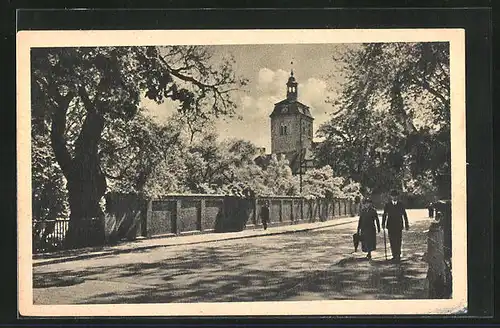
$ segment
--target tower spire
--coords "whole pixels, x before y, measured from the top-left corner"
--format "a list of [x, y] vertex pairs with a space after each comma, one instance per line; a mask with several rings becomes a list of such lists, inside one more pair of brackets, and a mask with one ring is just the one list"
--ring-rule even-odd
[[293, 69], [293, 61], [291, 61], [291, 65], [292, 65], [290, 76], [286, 85], [287, 85], [287, 99], [290, 100], [297, 100], [297, 92], [298, 94], [297, 86], [298, 84], [295, 79]]

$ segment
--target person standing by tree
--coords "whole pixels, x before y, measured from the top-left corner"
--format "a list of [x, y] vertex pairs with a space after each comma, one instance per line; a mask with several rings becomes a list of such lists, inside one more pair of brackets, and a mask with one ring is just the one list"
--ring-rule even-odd
[[429, 218], [433, 218], [434, 216], [434, 206], [433, 202], [430, 202], [428, 205], [428, 214]]
[[362, 251], [367, 253], [367, 258], [371, 260], [371, 252], [376, 249], [376, 233], [380, 231], [380, 224], [377, 212], [373, 206], [372, 200], [368, 198], [364, 200], [362, 205], [357, 229], [359, 237], [361, 235]]
[[270, 212], [269, 205], [269, 201], [265, 200], [264, 204], [261, 209], [261, 218], [264, 229], [265, 230], [267, 230], [268, 222], [269, 222]]
[[403, 221], [404, 218], [405, 231], [409, 229], [408, 217], [405, 209], [402, 203], [398, 201], [398, 195], [397, 191], [393, 190], [390, 194], [391, 200], [385, 205], [384, 210], [382, 224], [382, 228], [384, 229], [387, 227], [390, 243], [391, 251], [393, 258], [392, 257], [393, 262], [398, 262], [400, 259], [402, 239]]

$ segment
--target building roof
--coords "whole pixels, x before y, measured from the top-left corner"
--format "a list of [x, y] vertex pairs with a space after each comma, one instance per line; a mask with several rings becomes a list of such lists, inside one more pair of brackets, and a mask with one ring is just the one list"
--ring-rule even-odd
[[299, 114], [305, 115], [312, 120], [314, 119], [311, 114], [309, 107], [303, 104], [296, 100], [290, 99], [285, 99], [277, 103], [276, 103], [273, 111], [270, 116], [271, 118], [278, 115]]
[[[278, 159], [281, 154], [288, 160], [290, 168], [294, 174], [299, 172], [300, 164], [300, 152], [296, 151], [292, 151], [284, 153], [278, 154], [277, 153]], [[304, 167], [309, 169], [314, 168], [314, 155], [311, 149], [303, 149], [302, 152], [303, 159], [303, 163], [302, 163]], [[261, 167], [266, 168], [269, 164], [273, 154], [266, 154], [258, 156], [254, 159], [254, 162]]]

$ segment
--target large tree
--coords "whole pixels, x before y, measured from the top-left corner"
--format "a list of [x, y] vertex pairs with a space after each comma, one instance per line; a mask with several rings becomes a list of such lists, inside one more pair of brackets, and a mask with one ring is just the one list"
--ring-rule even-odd
[[114, 191], [125, 193], [133, 193], [148, 197], [153, 197], [157, 195], [157, 188], [163, 188], [167, 192], [179, 189], [177, 176], [182, 176], [182, 167], [179, 162], [181, 160], [179, 155], [186, 146], [180, 136], [182, 127], [177, 121], [171, 120], [166, 124], [157, 123], [142, 110], [127, 124], [111, 125], [104, 131], [100, 150], [101, 158], [101, 164], [104, 174], [108, 181], [108, 185]]
[[195, 113], [201, 117], [234, 114], [234, 104], [231, 98], [231, 92], [246, 83], [234, 75], [231, 61], [225, 61], [217, 65], [213, 63], [209, 49], [201, 46], [172, 46], [168, 47], [103, 47], [81, 48], [33, 48], [31, 54], [32, 112], [34, 131], [45, 131], [49, 133], [54, 156], [66, 179], [70, 212], [70, 224], [67, 236], [68, 243], [78, 246], [86, 243], [88, 238], [79, 232], [90, 219], [103, 216], [99, 203], [106, 190], [106, 177], [103, 171], [100, 151], [105, 127], [110, 124], [126, 124], [136, 115], [142, 95], [160, 103], [167, 98], [179, 102], [179, 113]]
[[450, 159], [450, 112], [449, 47], [448, 43], [373, 43], [354, 46], [335, 59], [339, 65], [339, 74], [332, 77], [341, 83], [340, 97], [332, 103], [334, 113], [330, 121], [320, 128], [319, 133], [326, 141], [317, 148], [317, 157], [322, 165], [330, 164], [336, 173], [362, 183], [365, 190], [382, 192], [391, 188], [403, 188], [401, 181], [424, 179], [432, 179], [434, 184], [441, 173], [449, 171]]

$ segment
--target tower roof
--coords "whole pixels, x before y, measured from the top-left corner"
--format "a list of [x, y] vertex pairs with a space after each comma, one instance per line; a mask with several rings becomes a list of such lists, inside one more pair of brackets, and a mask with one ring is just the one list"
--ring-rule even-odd
[[311, 114], [309, 107], [296, 100], [289, 99], [285, 99], [275, 104], [274, 109], [270, 116], [271, 117], [281, 115], [296, 114], [300, 114], [310, 118], [310, 119], [314, 119]]
[[[301, 103], [297, 100], [298, 92], [297, 88], [298, 84], [295, 79], [293, 69], [291, 69], [290, 75], [287, 84], [287, 98], [275, 104], [274, 109], [270, 116], [271, 118], [276, 116], [281, 115], [297, 114], [306, 116], [312, 120], [313, 118], [309, 109], [309, 107]], [[291, 64], [293, 65], [293, 61]]]
[[293, 70], [292, 68], [290, 75], [288, 79], [287, 85], [295, 85], [297, 84], [296, 80], [294, 76]]

